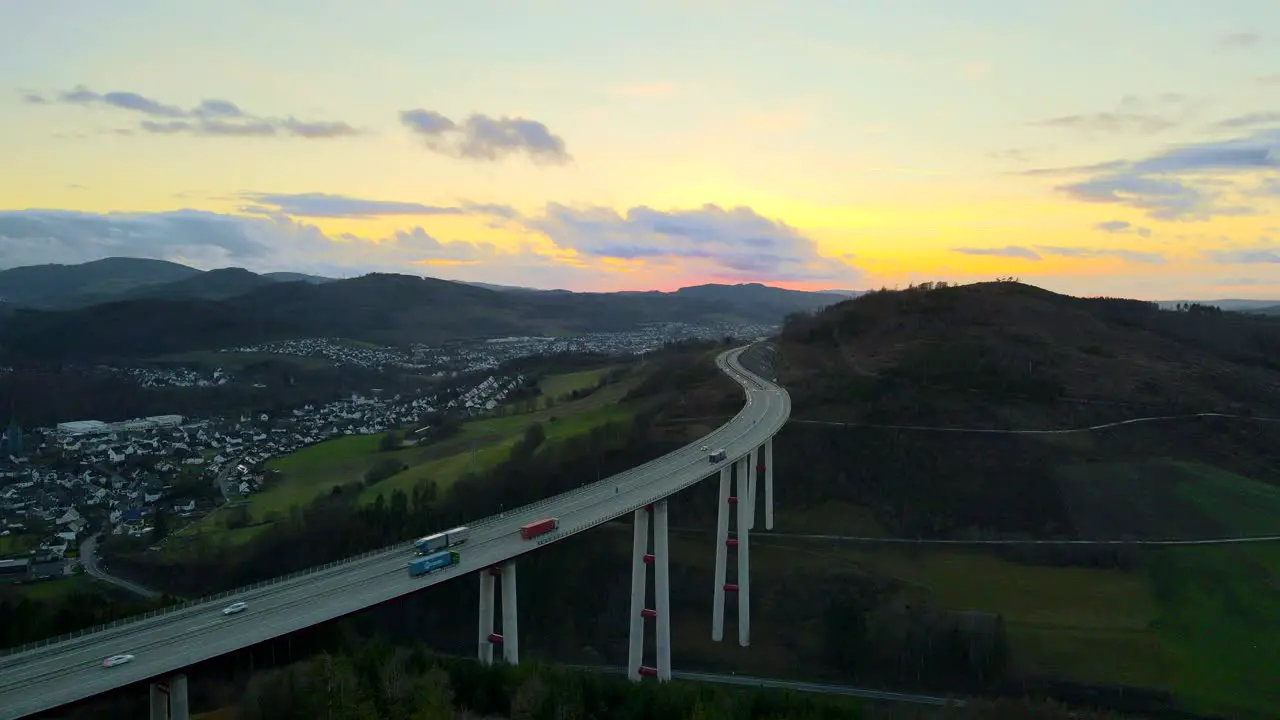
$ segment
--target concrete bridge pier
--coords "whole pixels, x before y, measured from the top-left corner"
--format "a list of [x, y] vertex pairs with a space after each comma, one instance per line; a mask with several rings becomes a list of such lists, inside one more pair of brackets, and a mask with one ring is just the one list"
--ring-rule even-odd
[[[671, 680], [669, 579], [668, 506], [666, 500], [662, 500], [635, 511], [633, 540], [632, 589], [630, 604], [630, 626], [628, 664], [628, 677], [635, 682], [645, 677], [655, 677], [660, 681]], [[644, 639], [646, 619], [654, 619], [656, 640], [656, 667], [644, 665]], [[646, 608], [648, 565], [654, 566], [655, 582], [655, 608]], [[653, 552], [649, 553], [649, 525], [651, 516], [653, 521]]]
[[150, 683], [150, 710], [149, 714], [150, 720], [186, 720], [190, 719], [187, 686], [187, 677], [182, 674], [177, 674], [164, 681]]
[[[494, 657], [494, 645], [501, 645], [503, 649], [502, 657], [505, 663], [518, 664], [518, 630], [516, 573], [514, 560], [480, 571], [478, 642], [478, 660], [485, 665], [492, 665]], [[495, 631], [495, 580], [501, 576], [501, 632]]]
[[765, 502], [765, 529], [771, 532], [774, 528], [774, 463], [773, 438], [769, 437], [764, 446], [765, 486], [764, 490]]
[[730, 539], [728, 535], [729, 529], [729, 515], [732, 498], [730, 494], [731, 476], [731, 465], [726, 465], [720, 471], [717, 523], [714, 585], [713, 596], [712, 640], [718, 642], [723, 640], [725, 603], [725, 596], [727, 588], [727, 555]]
[[482, 665], [491, 665], [493, 661], [493, 647], [495, 643], [494, 602], [495, 578], [493, 568], [486, 568], [479, 573], [480, 586], [479, 591], [478, 655], [478, 659]]
[[[738, 565], [737, 582], [739, 643], [742, 648], [750, 645], [750, 585], [749, 556], [750, 502], [738, 501], [737, 506], [737, 530], [735, 534]], [[740, 496], [750, 490], [750, 475], [754, 470], [754, 465], [748, 465], [748, 457], [738, 460], [737, 491]], [[750, 458], [754, 460], [754, 451]]]
[[503, 645], [503, 653], [504, 661], [513, 665], [518, 664], [518, 621], [516, 563], [512, 560], [503, 564], [501, 574], [502, 588], [502, 618], [505, 641]]

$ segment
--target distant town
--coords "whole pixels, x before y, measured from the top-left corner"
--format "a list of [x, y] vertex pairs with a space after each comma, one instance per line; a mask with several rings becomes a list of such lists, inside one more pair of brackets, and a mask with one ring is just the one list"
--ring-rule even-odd
[[[113, 422], [85, 419], [67, 420], [52, 428], [22, 429], [12, 422], [0, 437], [0, 582], [60, 577], [75, 572], [82, 543], [101, 532], [145, 538], [158, 508], [171, 517], [197, 519], [223, 503], [252, 495], [263, 487], [266, 461], [336, 436], [374, 434], [411, 425], [433, 412], [446, 411], [467, 418], [491, 413], [524, 378], [497, 371], [503, 364], [519, 358], [567, 353], [595, 353], [634, 357], [679, 340], [763, 336], [775, 332], [776, 327], [733, 325], [697, 326], [673, 323], [650, 326], [633, 332], [561, 337], [514, 337], [406, 348], [377, 347], [333, 338], [316, 338], [223, 349], [219, 353], [279, 355], [323, 358], [335, 364], [374, 369], [410, 369], [439, 382], [417, 396], [391, 395], [375, 387], [328, 404], [307, 404], [284, 413], [202, 418], [164, 415]], [[130, 378], [141, 387], [215, 387], [240, 382], [233, 371], [158, 367], [112, 367], [104, 370]]]

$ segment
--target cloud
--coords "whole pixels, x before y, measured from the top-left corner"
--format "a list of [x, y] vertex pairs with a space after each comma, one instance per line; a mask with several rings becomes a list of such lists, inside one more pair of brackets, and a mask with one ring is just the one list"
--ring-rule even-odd
[[[551, 203], [538, 213], [526, 214], [504, 205], [463, 201], [450, 207], [315, 193], [293, 194], [241, 193], [254, 203], [254, 215], [233, 215], [191, 210], [154, 213], [90, 213], [48, 210], [0, 211], [0, 267], [53, 263], [77, 263], [118, 256], [164, 259], [207, 269], [237, 265], [256, 272], [295, 271], [343, 278], [370, 272], [396, 272], [528, 286], [615, 290], [623, 273], [641, 288], [719, 281], [856, 283], [864, 279], [848, 253], [835, 258], [820, 255], [814, 242], [787, 224], [763, 217], [749, 208], [724, 209], [713, 205], [666, 212], [640, 206], [621, 213], [602, 207], [573, 208]], [[304, 219], [314, 217], [371, 217], [381, 215], [467, 215], [512, 231], [523, 240], [513, 248], [500, 249], [490, 244], [439, 240], [425, 227], [411, 226], [384, 237], [327, 234]]]
[[511, 221], [541, 233], [561, 248], [571, 249], [586, 257], [639, 261], [676, 272], [694, 270], [705, 276], [727, 281], [768, 280], [793, 283], [814, 280], [857, 282], [864, 276], [844, 259], [821, 256], [814, 241], [784, 222], [766, 218], [747, 207], [724, 208], [710, 204], [694, 209], [663, 211], [640, 205], [621, 214], [609, 207], [571, 207], [551, 202], [539, 217], [517, 216]]
[[258, 272], [289, 271], [312, 273], [332, 277], [350, 277], [372, 272], [395, 272], [528, 285], [534, 280], [549, 287], [588, 283], [602, 275], [601, 268], [574, 267], [525, 247], [507, 253], [489, 244], [439, 240], [418, 226], [376, 239], [349, 234], [329, 236], [315, 226], [285, 217], [248, 217], [190, 210], [154, 213], [116, 213], [102, 214], [48, 210], [0, 211], [0, 268], [51, 263], [71, 264], [118, 256], [169, 260], [204, 269], [235, 266]]
[[424, 109], [403, 110], [399, 116], [401, 124], [422, 140], [427, 148], [435, 152], [453, 157], [476, 160], [495, 161], [521, 152], [540, 164], [563, 164], [571, 161], [563, 139], [551, 132], [546, 125], [540, 122], [519, 117], [490, 117], [479, 113], [468, 116], [462, 123], [458, 123], [438, 112]]
[[982, 248], [964, 247], [952, 248], [953, 252], [978, 256], [992, 256], [1037, 261], [1041, 261], [1045, 255], [1050, 255], [1080, 259], [1092, 259], [1108, 257], [1115, 257], [1131, 262], [1149, 263], [1156, 264], [1165, 262], [1165, 258], [1160, 254], [1109, 248], [1095, 248], [1037, 245], [1032, 247], [1020, 246], [1009, 246], [993, 248]]
[[1228, 193], [1235, 190], [1235, 181], [1229, 176], [1280, 169], [1280, 129], [1267, 129], [1239, 138], [1177, 146], [1138, 161], [1117, 161], [1096, 166], [1107, 170], [1083, 181], [1060, 185], [1054, 189], [1082, 202], [1122, 204], [1146, 211], [1149, 217], [1162, 220], [1206, 220], [1216, 217], [1256, 214], [1256, 210], [1229, 201]]
[[952, 248], [952, 252], [980, 256], [993, 256], [1024, 259], [1035, 261], [1043, 260], [1040, 254], [1029, 248], [1018, 246], [1007, 246], [999, 248], [980, 248], [964, 247]]
[[1095, 229], [1105, 232], [1116, 234], [1133, 233], [1145, 238], [1151, 236], [1151, 230], [1145, 227], [1135, 226], [1126, 221], [1106, 221], [1094, 225]]
[[1214, 123], [1214, 127], [1235, 129], [1261, 125], [1265, 125], [1280, 124], [1280, 112], [1257, 112], [1229, 118]]
[[400, 216], [462, 215], [465, 211], [461, 208], [434, 206], [411, 202], [383, 201], [322, 193], [280, 194], [270, 193], [242, 193], [240, 197], [252, 201], [257, 205], [242, 207], [240, 211], [258, 214], [281, 214], [297, 217], [322, 218], [366, 218], [378, 216]]
[[1015, 174], [1026, 176], [1064, 176], [1081, 175], [1116, 170], [1127, 167], [1128, 163], [1122, 160], [1117, 160], [1085, 165], [1042, 168], [1035, 168], [1016, 172]]
[[143, 115], [148, 118], [139, 122], [138, 128], [145, 132], [164, 135], [181, 134], [210, 137], [265, 137], [290, 136], [308, 139], [327, 139], [361, 134], [358, 130], [347, 123], [338, 121], [306, 121], [291, 117], [273, 118], [248, 113], [232, 102], [221, 99], [204, 99], [198, 105], [187, 109], [128, 91], [96, 92], [81, 85], [74, 89], [46, 96], [36, 93], [25, 93], [24, 101], [34, 104], [64, 104], [84, 106], [101, 106]]
[[1258, 45], [1263, 38], [1260, 34], [1252, 32], [1238, 32], [1225, 35], [1219, 38], [1217, 43], [1220, 48], [1243, 48], [1252, 47]]
[[1204, 251], [1203, 256], [1212, 262], [1223, 264], [1280, 264], [1280, 246], [1270, 238], [1265, 236], [1259, 238], [1256, 243], [1228, 248]]
[[1146, 135], [1155, 134], [1180, 125], [1191, 113], [1186, 97], [1175, 93], [1164, 93], [1149, 101], [1132, 95], [1122, 97], [1115, 111], [1066, 115], [1029, 122], [1031, 126], [1064, 128], [1090, 133], [1111, 134], [1137, 133]]
[[1110, 248], [1097, 248], [1054, 246], [1036, 246], [1037, 250], [1046, 254], [1079, 259], [1092, 259], [1110, 257], [1114, 257], [1130, 262], [1153, 264], [1163, 264], [1165, 260], [1164, 256], [1156, 253]]
[[1280, 85], [1280, 73], [1276, 74], [1268, 75], [1256, 78], [1257, 83], [1265, 86], [1276, 85]]

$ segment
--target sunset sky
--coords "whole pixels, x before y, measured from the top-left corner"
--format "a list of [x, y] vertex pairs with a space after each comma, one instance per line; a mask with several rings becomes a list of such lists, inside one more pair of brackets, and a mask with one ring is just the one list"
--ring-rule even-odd
[[410, 2], [406, 0], [8, 0], [0, 3], [0, 267], [124, 256], [167, 258], [203, 268], [232, 266], [347, 276], [382, 271], [537, 287], [585, 290], [666, 289], [705, 282], [760, 282], [803, 289], [888, 287], [926, 280], [975, 281], [1010, 275], [1063, 293], [1150, 298], [1280, 297], [1280, 21], [1275, 0], [840, 0], [836, 1], [668, 0]]

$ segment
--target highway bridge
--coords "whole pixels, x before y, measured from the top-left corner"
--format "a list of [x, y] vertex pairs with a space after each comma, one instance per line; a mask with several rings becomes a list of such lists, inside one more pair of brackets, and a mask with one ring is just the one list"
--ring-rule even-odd
[[[472, 535], [460, 549], [460, 563], [426, 577], [410, 578], [406, 567], [413, 554], [409, 542], [285, 577], [10, 652], [0, 659], [0, 720], [25, 717], [132, 684], [150, 681], [151, 719], [189, 720], [187, 681], [183, 668], [477, 572], [481, 588], [477, 639], [479, 660], [491, 663], [497, 646], [506, 662], [518, 662], [516, 556], [628, 514], [634, 515], [635, 525], [628, 674], [634, 681], [649, 675], [665, 681], [671, 678], [666, 498], [716, 474], [720, 484], [712, 637], [723, 640], [725, 595], [737, 597], [739, 644], [750, 643], [749, 532], [728, 530], [734, 513], [736, 529], [754, 527], [759, 481], [763, 479], [765, 527], [773, 526], [772, 438], [788, 420], [791, 402], [788, 393], [761, 375], [771, 375], [771, 346], [755, 344], [723, 352], [715, 359], [719, 368], [744, 388], [746, 404], [732, 420], [700, 440], [650, 462], [576, 490], [472, 523]], [[558, 517], [558, 529], [532, 540], [523, 540], [519, 529], [528, 522]], [[643, 665], [646, 628], [656, 632], [656, 664]], [[656, 608], [642, 607], [650, 566], [655, 577]], [[501, 629], [494, 628], [494, 585], [502, 587]], [[116, 654], [133, 654], [133, 661], [106, 669], [103, 659]], [[247, 611], [226, 617], [220, 610], [232, 602], [247, 602]], [[737, 559], [736, 582], [727, 581], [729, 553]], [[727, 450], [725, 460], [710, 462], [706, 448]]]

